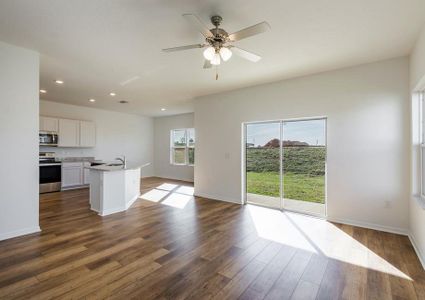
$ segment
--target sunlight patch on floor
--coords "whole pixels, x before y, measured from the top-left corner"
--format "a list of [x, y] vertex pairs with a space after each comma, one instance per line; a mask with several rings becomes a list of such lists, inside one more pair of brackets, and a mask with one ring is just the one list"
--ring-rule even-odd
[[371, 250], [331, 223], [326, 220], [294, 213], [280, 211], [252, 205], [248, 205], [248, 209], [259, 237], [263, 238], [294, 247], [321, 254], [333, 259], [339, 260], [343, 262], [389, 274], [408, 280], [412, 280], [410, 277]]
[[164, 183], [157, 187], [157, 189], [165, 190], [170, 191], [172, 191], [174, 189], [178, 187], [178, 185], [174, 184], [166, 183]]
[[192, 196], [194, 193], [194, 187], [186, 186], [180, 186], [175, 192], [183, 194]]
[[155, 189], [154, 189], [141, 195], [139, 198], [150, 201], [154, 202], [158, 202], [162, 199], [169, 194], [169, 192]]
[[148, 200], [148, 201], [160, 203], [164, 205], [170, 206], [175, 208], [184, 209], [190, 201], [194, 199], [193, 197], [194, 189], [193, 187], [167, 183], [164, 183], [159, 186], [141, 195], [138, 199]]
[[183, 209], [189, 202], [189, 201], [193, 199], [193, 197], [188, 195], [180, 194], [177, 193], [173, 193], [170, 195], [162, 201], [161, 202], [162, 204], [178, 208]]
[[291, 222], [285, 217], [283, 217], [282, 211], [252, 205], [247, 205], [256, 230], [259, 237], [277, 242], [283, 244], [315, 253], [317, 253], [316, 249], [312, 246], [310, 242], [304, 238], [302, 234], [297, 230], [295, 230]]

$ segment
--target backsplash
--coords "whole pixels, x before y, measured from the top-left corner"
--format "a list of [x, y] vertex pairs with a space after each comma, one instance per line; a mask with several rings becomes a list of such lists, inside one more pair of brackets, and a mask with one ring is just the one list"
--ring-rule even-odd
[[54, 152], [57, 158], [58, 157], [94, 157], [97, 159], [105, 159], [107, 158], [102, 158], [96, 157], [95, 153], [95, 149], [91, 148], [70, 148], [52, 147], [48, 147], [40, 146], [39, 149], [40, 152]]

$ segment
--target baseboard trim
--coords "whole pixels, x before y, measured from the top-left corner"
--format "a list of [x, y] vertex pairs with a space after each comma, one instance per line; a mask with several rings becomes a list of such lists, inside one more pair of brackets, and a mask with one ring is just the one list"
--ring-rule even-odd
[[138, 194], [132, 199], [127, 203], [126, 202], [125, 208], [127, 210], [141, 195], [140, 193]]
[[61, 192], [64, 191], [74, 190], [81, 189], [86, 189], [90, 187], [90, 185], [88, 184], [85, 185], [73, 186], [62, 188], [61, 187]]
[[111, 209], [103, 210], [96, 210], [92, 208], [90, 209], [94, 211], [96, 211], [101, 217], [105, 216], [120, 212], [125, 211], [139, 198], [141, 194], [140, 193], [135, 196], [127, 203], [124, 206], [120, 207], [116, 207]]
[[331, 217], [326, 217], [327, 221], [344, 224], [354, 226], [380, 231], [397, 234], [408, 236], [408, 230], [406, 229], [399, 228], [381, 225], [372, 223], [356, 221]]
[[121, 212], [126, 210], [125, 207], [118, 207], [114, 208], [100, 211], [99, 210], [98, 214], [103, 217], [104, 216], [110, 215], [116, 213]]
[[172, 177], [166, 176], [168, 177], [158, 176], [154, 175], [156, 176], [142, 177], [144, 178], [148, 178], [150, 177], [163, 179], [168, 180], [166, 179], [171, 180], [173, 180], [186, 182], [191, 183], [192, 183], [193, 185], [194, 181], [193, 179], [182, 178]]
[[228, 197], [224, 197], [220, 196], [207, 194], [201, 193], [195, 193], [196, 198], [197, 197], [200, 197], [209, 199], [214, 200], [226, 202], [236, 204], [242, 204], [240, 200], [230, 199]]
[[0, 241], [26, 235], [36, 233], [41, 231], [40, 227], [38, 226], [34, 226], [36, 227], [31, 227], [18, 230], [0, 234]]
[[408, 237], [416, 253], [423, 268], [425, 271], [425, 258], [422, 254], [418, 245], [416, 241], [412, 232], [411, 231], [408, 235]]

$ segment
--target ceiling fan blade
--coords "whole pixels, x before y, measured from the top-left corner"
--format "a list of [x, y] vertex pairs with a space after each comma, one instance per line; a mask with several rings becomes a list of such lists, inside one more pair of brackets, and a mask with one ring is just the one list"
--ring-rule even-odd
[[203, 68], [206, 69], [212, 68], [212, 65], [209, 60], [205, 60]]
[[162, 49], [163, 52], [172, 52], [186, 50], [197, 48], [202, 48], [206, 45], [202, 44], [194, 44], [192, 45], [188, 45], [184, 46], [174, 47], [170, 48]]
[[229, 35], [228, 39], [233, 42], [238, 41], [245, 38], [262, 33], [270, 29], [270, 25], [266, 22], [262, 22], [257, 24], [243, 29]]
[[199, 17], [193, 14], [183, 14], [183, 17], [187, 20], [198, 29], [199, 32], [206, 38], [210, 38], [214, 37], [214, 36], [207, 26], [201, 21]]
[[232, 52], [241, 57], [248, 60], [254, 62], [258, 62], [260, 59], [261, 61], [261, 56], [258, 55], [240, 48], [233, 46], [231, 46]]

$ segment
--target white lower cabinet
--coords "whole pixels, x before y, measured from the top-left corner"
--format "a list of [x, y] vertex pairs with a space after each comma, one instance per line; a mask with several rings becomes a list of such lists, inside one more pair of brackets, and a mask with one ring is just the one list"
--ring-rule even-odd
[[89, 167], [90, 165], [90, 163], [88, 162], [84, 162], [83, 165], [84, 166], [83, 173], [83, 180], [85, 185], [91, 184], [90, 183], [90, 171], [89, 169], [85, 169], [85, 167]]
[[62, 189], [84, 186], [89, 184], [89, 174], [90, 170], [84, 168], [85, 166], [89, 166], [91, 164], [87, 162], [62, 162]]

